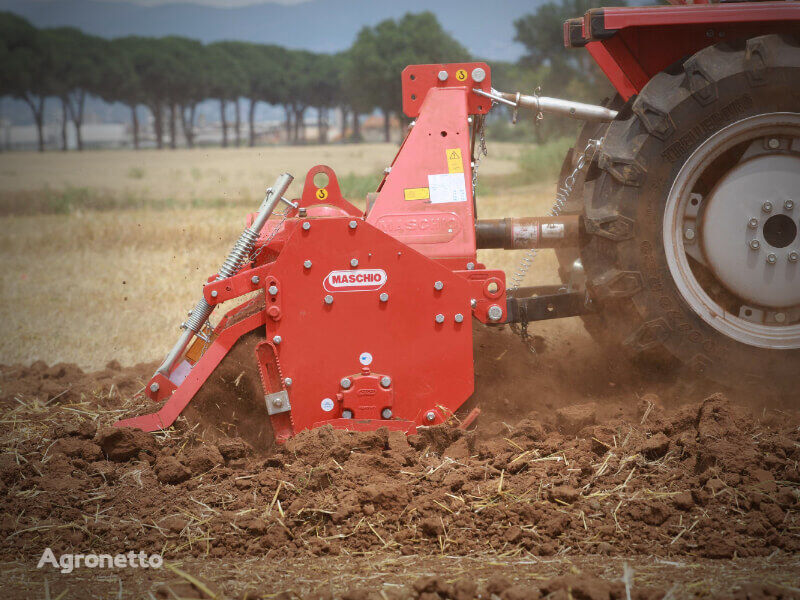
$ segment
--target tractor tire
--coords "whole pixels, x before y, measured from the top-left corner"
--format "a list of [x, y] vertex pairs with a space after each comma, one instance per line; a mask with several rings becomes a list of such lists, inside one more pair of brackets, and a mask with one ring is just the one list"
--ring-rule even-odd
[[735, 43], [721, 43], [704, 49], [652, 78], [637, 97], [627, 103], [605, 133], [605, 142], [583, 185], [585, 197], [584, 223], [587, 235], [579, 248], [589, 291], [602, 312], [594, 323], [587, 319], [587, 328], [599, 341], [624, 348], [627, 356], [667, 354], [714, 381], [732, 384], [750, 381], [798, 398], [796, 376], [800, 369], [800, 263], [796, 260], [800, 245], [797, 225], [800, 213], [800, 40], [786, 35], [766, 35]]

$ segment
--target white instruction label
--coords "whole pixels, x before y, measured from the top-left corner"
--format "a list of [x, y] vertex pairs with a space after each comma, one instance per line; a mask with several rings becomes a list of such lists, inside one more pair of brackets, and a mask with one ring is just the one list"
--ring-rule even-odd
[[431, 204], [442, 203], [467, 202], [465, 177], [465, 173], [449, 173], [447, 174], [437, 174], [428, 176], [428, 185], [430, 193], [430, 200]]
[[542, 237], [545, 238], [558, 238], [556, 239], [564, 238], [565, 234], [565, 228], [563, 224], [555, 223], [551, 224], [542, 224]]

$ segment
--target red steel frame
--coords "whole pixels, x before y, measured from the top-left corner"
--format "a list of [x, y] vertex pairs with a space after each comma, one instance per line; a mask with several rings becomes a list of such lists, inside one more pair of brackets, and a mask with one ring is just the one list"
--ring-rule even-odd
[[[272, 220], [262, 229], [256, 258], [231, 277], [217, 282], [212, 275], [203, 289], [204, 297], [211, 306], [263, 289], [265, 308], [243, 318], [252, 300], [229, 312], [215, 329], [209, 346], [194, 364], [189, 357], [175, 366], [169, 376], [155, 375], [145, 390], [153, 401], [167, 401], [157, 412], [120, 421], [116, 424], [152, 431], [170, 427], [241, 335], [261, 328], [265, 336], [252, 358], [258, 363], [266, 398], [286, 392], [291, 410], [269, 412], [278, 442], [302, 430], [327, 424], [340, 428], [368, 430], [384, 426], [412, 433], [418, 426], [444, 422], [472, 394], [474, 382], [471, 316], [488, 324], [490, 307], [498, 307], [506, 317], [505, 277], [503, 271], [489, 270], [476, 262], [475, 217], [470, 146], [471, 115], [484, 114], [492, 107], [486, 99], [472, 92], [472, 87], [491, 90], [490, 69], [483, 63], [410, 66], [403, 73], [404, 105], [409, 116], [417, 118], [379, 189], [377, 199], [366, 214], [342, 197], [336, 176], [329, 167], [319, 165], [309, 170], [301, 196], [285, 221]], [[320, 172], [329, 177], [323, 188], [313, 183]], [[475, 69], [482, 69], [485, 77], [473, 80]], [[440, 81], [439, 71], [449, 72], [447, 82]]]
[[564, 26], [565, 46], [570, 47], [585, 47], [623, 98], [627, 100], [638, 93], [653, 76], [678, 61], [708, 46], [719, 42], [741, 40], [769, 33], [797, 33], [800, 22], [800, 2], [753, 2], [749, 3], [675, 5], [671, 6], [604, 8], [590, 10], [583, 18], [567, 21]]

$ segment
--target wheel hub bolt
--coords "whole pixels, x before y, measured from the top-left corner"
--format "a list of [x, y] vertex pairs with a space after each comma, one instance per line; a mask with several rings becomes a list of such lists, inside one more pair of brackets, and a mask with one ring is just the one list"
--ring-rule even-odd
[[308, 260], [305, 260], [303, 264], [304, 268], [309, 269], [312, 267], [312, 261], [307, 259]]
[[434, 412], [432, 411], [430, 411], [426, 413], [425, 417], [428, 422], [430, 422], [434, 421], [436, 416]]
[[751, 218], [748, 222], [748, 227], [751, 229], [756, 229], [758, 226], [759, 222], [757, 218]]
[[687, 240], [693, 240], [695, 237], [695, 233], [694, 229], [688, 227], [685, 231], [684, 235]]
[[349, 389], [351, 387], [352, 383], [350, 379], [348, 378], [342, 378], [340, 382], [341, 387], [345, 389]]
[[444, 322], [444, 315], [440, 313], [435, 316], [435, 322], [438, 324], [440, 324]]
[[788, 258], [789, 262], [794, 263], [798, 262], [799, 258], [800, 260], [800, 255], [797, 251], [793, 251], [789, 253]]
[[773, 206], [771, 202], [767, 201], [762, 204], [762, 208], [763, 212], [768, 213], [772, 211], [773, 210]]
[[786, 319], [786, 315], [782, 312], [777, 312], [774, 316], [776, 322], [780, 323], [784, 323]]
[[767, 257], [767, 263], [772, 265], [776, 264], [777, 261], [777, 257], [774, 253], [770, 253]]
[[770, 138], [768, 141], [768, 147], [771, 149], [777, 149], [780, 145], [780, 141], [776, 138]]
[[391, 409], [387, 408], [386, 408], [382, 410], [381, 414], [382, 418], [387, 420], [392, 418], [392, 413]]
[[792, 200], [787, 200], [784, 202], [784, 206], [785, 210], [789, 211], [793, 210], [794, 206], [794, 201]]
[[329, 305], [333, 303], [333, 296], [331, 295], [326, 295], [324, 298], [324, 302]]
[[753, 250], [757, 250], [760, 248], [760, 244], [759, 240], [755, 239], [754, 239], [749, 242], [749, 247]]
[[383, 376], [380, 381], [381, 386], [385, 388], [388, 388], [391, 384], [391, 378], [388, 376]]
[[273, 285], [271, 285], [270, 287], [269, 285], [268, 291], [270, 294], [271, 295], [275, 295], [278, 293], [278, 289], [277, 286]]

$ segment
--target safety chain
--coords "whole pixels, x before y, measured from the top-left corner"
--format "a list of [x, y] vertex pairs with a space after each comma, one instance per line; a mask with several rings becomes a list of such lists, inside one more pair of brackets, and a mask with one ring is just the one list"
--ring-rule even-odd
[[477, 125], [479, 141], [479, 148], [474, 157], [472, 168], [472, 192], [474, 198], [477, 182], [478, 170], [482, 157], [488, 156], [488, 151], [486, 146], [485, 133], [485, 115], [478, 117], [479, 121]]
[[[573, 192], [577, 177], [586, 167], [601, 147], [604, 139], [602, 137], [598, 139], [590, 139], [582, 152], [578, 157], [574, 168], [570, 174], [564, 178], [558, 188], [555, 201], [548, 216], [555, 217], [561, 216], [569, 199]], [[512, 278], [511, 285], [508, 291], [513, 292], [519, 288], [522, 283], [538, 253], [537, 248], [530, 248], [522, 258]], [[521, 325], [511, 323], [511, 329], [520, 336], [522, 342], [526, 344], [531, 353], [537, 354], [532, 342], [533, 338], [527, 331], [528, 323], [524, 313]]]

